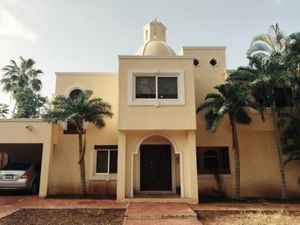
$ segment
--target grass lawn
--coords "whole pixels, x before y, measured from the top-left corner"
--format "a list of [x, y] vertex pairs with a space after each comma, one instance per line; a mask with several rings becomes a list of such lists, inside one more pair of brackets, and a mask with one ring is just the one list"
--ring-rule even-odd
[[22, 209], [0, 220], [0, 225], [122, 225], [125, 210], [113, 209], [107, 209], [103, 210], [97, 209]]
[[276, 212], [235, 212], [231, 211], [227, 212], [219, 211], [198, 211], [197, 214], [200, 221], [204, 225], [300, 225], [300, 212], [286, 212], [282, 211]]

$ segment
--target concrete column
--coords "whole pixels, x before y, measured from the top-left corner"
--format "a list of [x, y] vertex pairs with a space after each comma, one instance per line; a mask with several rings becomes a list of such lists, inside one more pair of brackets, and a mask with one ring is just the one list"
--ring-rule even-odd
[[126, 157], [126, 136], [125, 132], [121, 132], [121, 130], [118, 135], [118, 163], [117, 182], [117, 200], [120, 201], [124, 200], [125, 198], [125, 185], [126, 187], [125, 180], [125, 169], [126, 163], [125, 165]]
[[47, 196], [48, 186], [49, 179], [50, 167], [51, 158], [52, 154], [51, 153], [53, 146], [52, 147], [51, 136], [49, 140], [49, 141], [43, 143], [42, 157], [41, 168], [40, 182], [39, 197], [44, 198]]
[[192, 130], [188, 131], [188, 151], [189, 163], [185, 165], [188, 167], [189, 175], [189, 191], [190, 195], [189, 198], [191, 199], [192, 203], [198, 203], [198, 177], [197, 173], [196, 146], [196, 131]]

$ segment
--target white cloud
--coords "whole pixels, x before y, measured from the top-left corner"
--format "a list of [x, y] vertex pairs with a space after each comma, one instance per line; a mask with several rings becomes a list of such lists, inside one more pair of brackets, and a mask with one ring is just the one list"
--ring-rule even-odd
[[281, 6], [283, 2], [281, 1], [283, 0], [274, 0], [276, 5]]
[[21, 9], [24, 5], [24, 2], [23, 2], [19, 0], [4, 0], [5, 3], [9, 5], [21, 7]]
[[31, 29], [27, 27], [19, 21], [18, 22], [17, 18], [4, 8], [0, 8], [0, 35], [4, 35], [13, 37], [22, 38], [29, 41], [33, 42], [37, 41], [38, 37], [38, 34], [36, 33]]

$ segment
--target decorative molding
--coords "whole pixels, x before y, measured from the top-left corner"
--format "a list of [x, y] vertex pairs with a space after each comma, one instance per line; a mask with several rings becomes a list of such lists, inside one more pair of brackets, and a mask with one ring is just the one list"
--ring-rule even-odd
[[182, 152], [178, 149], [173, 139], [167, 135], [163, 133], [159, 132], [155, 132], [148, 134], [141, 138], [136, 147], [135, 151], [131, 152], [131, 163], [130, 161], [131, 168], [130, 187], [130, 197], [133, 198], [134, 192], [133, 193], [134, 187], [134, 155], [138, 155], [138, 154], [140, 150], [140, 145], [148, 138], [154, 136], [161, 136], [167, 139], [171, 143], [172, 147], [174, 150], [175, 154], [179, 154], [180, 158], [180, 186], [181, 198], [184, 198], [185, 193], [184, 192], [184, 188], [183, 165], [183, 156]]
[[[103, 181], [116, 181], [117, 179], [117, 173], [112, 173], [114, 174], [107, 173], [99, 174], [95, 173], [96, 163], [96, 156], [97, 152], [96, 146], [97, 146], [96, 144], [94, 148], [96, 151], [90, 151], [90, 161], [89, 176], [89, 180], [92, 181], [102, 180]], [[115, 150], [114, 148], [113, 150]], [[118, 158], [117, 160], [119, 160]]]
[[[158, 107], [162, 105], [172, 106], [173, 105], [185, 105], [185, 77], [184, 70], [174, 69], [148, 68], [150, 69], [130, 69], [128, 72], [128, 105], [133, 106], [153, 106]], [[178, 99], [136, 99], [135, 96], [135, 77], [139, 77], [138, 76], [169, 77], [177, 77], [178, 85]]]
[[88, 89], [83, 85], [78, 83], [76, 83], [71, 85], [70, 85], [65, 89], [64, 94], [65, 97], [69, 97], [70, 94], [73, 90], [78, 89], [82, 90], [83, 91]]

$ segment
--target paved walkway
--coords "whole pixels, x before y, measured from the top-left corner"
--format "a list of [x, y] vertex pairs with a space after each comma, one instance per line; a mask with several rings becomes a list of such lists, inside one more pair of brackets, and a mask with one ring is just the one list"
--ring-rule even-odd
[[191, 205], [183, 203], [155, 203], [145, 202], [141, 203], [135, 202], [128, 203], [124, 202], [117, 202], [114, 200], [107, 200], [71, 199], [73, 200], [65, 199], [42, 199], [37, 196], [28, 196], [0, 196], [0, 219], [22, 208], [35, 208], [70, 209], [86, 208], [107, 209], [126, 209], [124, 225], [197, 225], [201, 224], [197, 219], [195, 211], [257, 211], [261, 210], [268, 211], [276, 211], [284, 209], [290, 211], [300, 211], [300, 204], [292, 203], [294, 204], [257, 203], [243, 203], [239, 204], [231, 203], [201, 203], [197, 205]]
[[191, 208], [188, 204], [180, 203], [130, 203], [126, 211], [125, 216], [124, 225], [184, 225], [200, 225], [201, 223], [197, 220], [197, 216], [195, 212]]

